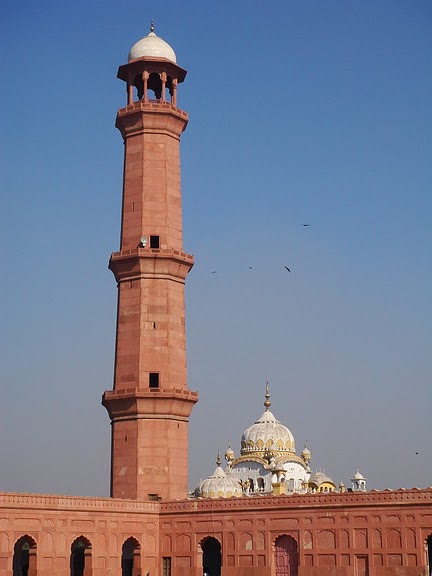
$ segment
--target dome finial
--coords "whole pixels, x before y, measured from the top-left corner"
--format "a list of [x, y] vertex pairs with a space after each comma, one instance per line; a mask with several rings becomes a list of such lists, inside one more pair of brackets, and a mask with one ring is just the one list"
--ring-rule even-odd
[[150, 25], [150, 33], [154, 33], [154, 20], [152, 17]]
[[218, 450], [218, 453], [216, 463], [218, 467], [221, 465], [221, 459], [220, 450]]
[[268, 410], [271, 405], [270, 398], [269, 388], [269, 384], [267, 380], [266, 385], [266, 390], [265, 397], [266, 399], [264, 403], [266, 410]]

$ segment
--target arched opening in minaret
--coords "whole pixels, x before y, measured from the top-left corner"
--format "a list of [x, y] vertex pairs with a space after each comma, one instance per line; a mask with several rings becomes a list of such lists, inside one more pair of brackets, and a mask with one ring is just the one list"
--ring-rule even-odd
[[[169, 76], [167, 76], [166, 87], [167, 90], [170, 96], [172, 102], [173, 92], [173, 79]], [[167, 101], [167, 98], [166, 99]]]
[[203, 567], [203, 576], [221, 576], [221, 567], [222, 563], [221, 556], [221, 544], [216, 538], [212, 537], [207, 537], [201, 544], [202, 549], [203, 553], [202, 557]]
[[141, 75], [136, 75], [133, 82], [133, 86], [136, 88], [137, 100], [139, 100], [143, 99], [144, 93], [144, 83]]
[[122, 549], [122, 558], [121, 560], [122, 576], [137, 576], [141, 573], [140, 558], [140, 544], [135, 538], [131, 537], [124, 542]]
[[426, 540], [426, 544], [427, 564], [427, 573], [428, 575], [432, 575], [432, 535], [431, 533]]
[[282, 535], [275, 539], [274, 547], [275, 563], [275, 576], [298, 576], [298, 548], [297, 541], [292, 536]]
[[91, 576], [92, 572], [92, 564], [91, 543], [85, 537], [81, 536], [75, 539], [71, 546], [70, 567], [70, 576]]
[[36, 565], [36, 554], [37, 548], [35, 540], [27, 534], [17, 540], [14, 547], [13, 564], [13, 576], [36, 576], [37, 572]]
[[148, 82], [148, 90], [149, 90], [153, 91], [156, 99], [160, 100], [162, 95], [162, 81], [159, 74], [153, 72], [149, 75]]

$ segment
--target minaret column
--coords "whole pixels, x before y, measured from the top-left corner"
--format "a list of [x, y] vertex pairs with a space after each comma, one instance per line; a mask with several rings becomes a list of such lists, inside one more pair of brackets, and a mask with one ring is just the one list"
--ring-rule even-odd
[[[124, 174], [120, 250], [112, 254], [109, 265], [116, 279], [118, 287], [118, 305], [114, 381], [114, 390], [105, 392], [103, 402], [111, 418], [112, 438], [111, 496], [121, 498], [144, 499], [177, 499], [186, 497], [188, 488], [188, 422], [191, 411], [198, 398], [197, 393], [189, 390], [187, 384], [184, 290], [185, 279], [193, 264], [193, 257], [183, 250], [180, 169], [180, 136], [188, 122], [188, 114], [165, 100], [167, 79], [183, 82], [186, 72], [176, 65], [169, 51], [170, 59], [149, 55], [157, 44], [163, 48], [168, 45], [152, 32], [132, 48], [128, 64], [120, 67], [118, 77], [137, 89], [139, 100], [130, 102], [130, 90], [128, 94], [128, 105], [118, 111], [116, 125], [124, 140]], [[148, 99], [148, 90], [153, 90], [160, 98]], [[137, 56], [132, 52], [144, 42]]]

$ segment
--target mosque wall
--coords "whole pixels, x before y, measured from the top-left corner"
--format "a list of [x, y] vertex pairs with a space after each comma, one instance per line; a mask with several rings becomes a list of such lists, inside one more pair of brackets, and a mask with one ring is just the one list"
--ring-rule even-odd
[[278, 574], [275, 565], [279, 537], [288, 535], [295, 543], [299, 576], [351, 575], [362, 576], [426, 576], [427, 555], [426, 540], [432, 533], [432, 489], [354, 493], [340, 493], [254, 498], [203, 500], [162, 504], [160, 537], [163, 554], [172, 555], [173, 576], [202, 575], [202, 544], [209, 536], [220, 541], [222, 560], [222, 576], [231, 576], [243, 574], [261, 576]]
[[83, 576], [122, 576], [121, 565], [123, 546], [126, 541], [132, 541], [135, 547], [136, 567], [140, 569], [139, 574], [157, 574], [159, 550], [158, 503], [108, 499], [4, 493], [0, 493], [0, 576], [15, 576], [14, 553], [17, 543], [29, 543], [32, 556], [28, 576], [71, 576], [71, 549], [74, 543], [82, 542], [85, 547], [85, 568]]
[[307, 494], [292, 496], [247, 497], [227, 499], [207, 499], [161, 502], [0, 493], [0, 576], [12, 576], [15, 544], [25, 541], [30, 545], [31, 567], [27, 576], [71, 576], [71, 549], [78, 540], [86, 549], [85, 569], [82, 576], [121, 576], [122, 553], [125, 542], [134, 541], [134, 576], [202, 576], [204, 544], [211, 539], [220, 543], [222, 569], [221, 576], [278, 576], [275, 567], [280, 542], [284, 539], [291, 543], [291, 560], [296, 564], [298, 576], [426, 576], [427, 555], [426, 541], [432, 534], [432, 489], [354, 493]]

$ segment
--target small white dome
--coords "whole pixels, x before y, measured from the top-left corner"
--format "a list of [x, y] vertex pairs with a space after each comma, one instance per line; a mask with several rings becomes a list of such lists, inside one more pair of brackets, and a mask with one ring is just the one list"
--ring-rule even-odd
[[228, 447], [224, 455], [227, 462], [231, 462], [235, 458], [235, 454], [231, 446], [230, 442], [228, 442]]
[[164, 58], [176, 63], [176, 56], [174, 51], [169, 44], [155, 34], [153, 24], [152, 24], [148, 35], [137, 42], [131, 49], [128, 57], [128, 61], [146, 57]]
[[311, 483], [315, 484], [319, 486], [324, 483], [330, 483], [334, 484], [333, 480], [328, 476], [325, 473], [316, 471], [315, 473], [311, 475], [309, 479], [309, 483]]
[[353, 480], [361, 480], [365, 479], [363, 475], [361, 474], [359, 470], [357, 470], [357, 473], [353, 476]]
[[220, 457], [218, 455], [217, 466], [212, 475], [200, 483], [199, 488], [199, 496], [206, 498], [218, 498], [222, 497], [226, 498], [233, 497], [242, 497], [242, 489], [240, 483], [235, 478], [230, 475], [227, 475], [220, 465]]

